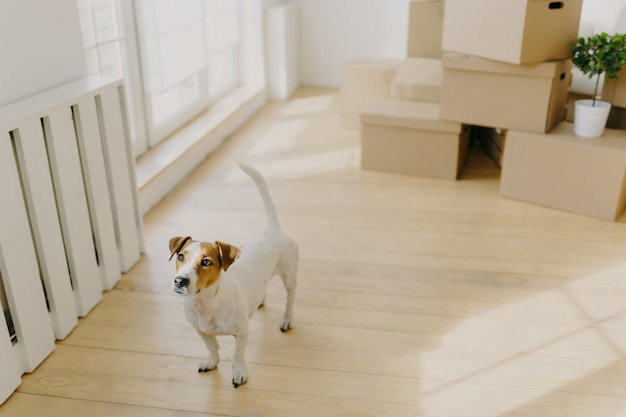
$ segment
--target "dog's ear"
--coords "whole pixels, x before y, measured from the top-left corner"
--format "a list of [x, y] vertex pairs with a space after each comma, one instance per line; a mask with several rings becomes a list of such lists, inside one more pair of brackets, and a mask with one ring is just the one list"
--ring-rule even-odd
[[180, 251], [188, 241], [192, 240], [192, 236], [188, 236], [184, 237], [178, 236], [179, 237], [174, 237], [169, 240], [169, 247], [171, 254], [170, 259], [169, 257], [170, 262], [174, 255], [179, 253]]
[[222, 242], [216, 241], [216, 245], [218, 246], [220, 258], [223, 270], [227, 271], [228, 269], [235, 261], [240, 255], [241, 251], [238, 247], [228, 244]]

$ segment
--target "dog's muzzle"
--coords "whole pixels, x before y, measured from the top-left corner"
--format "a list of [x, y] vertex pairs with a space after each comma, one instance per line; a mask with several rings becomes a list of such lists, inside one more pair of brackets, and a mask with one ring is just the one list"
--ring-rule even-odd
[[188, 288], [190, 280], [188, 278], [180, 276], [176, 276], [174, 279], [173, 284], [173, 288], [174, 292], [184, 295], [188, 294]]

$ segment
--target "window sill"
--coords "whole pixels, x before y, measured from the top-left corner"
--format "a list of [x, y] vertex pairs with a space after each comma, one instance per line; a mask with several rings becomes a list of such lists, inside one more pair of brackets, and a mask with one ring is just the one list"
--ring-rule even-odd
[[140, 208], [143, 216], [181, 181], [203, 160], [229, 136], [240, 127], [257, 111], [265, 104], [266, 98], [265, 88], [261, 86], [242, 86], [227, 95], [155, 147], [147, 151], [136, 160], [136, 173]]

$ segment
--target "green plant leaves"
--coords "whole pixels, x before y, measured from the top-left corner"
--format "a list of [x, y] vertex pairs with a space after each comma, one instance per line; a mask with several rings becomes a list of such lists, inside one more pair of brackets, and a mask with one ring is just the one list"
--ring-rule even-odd
[[[617, 79], [619, 72], [626, 63], [626, 34], [619, 34], [609, 35], [603, 31], [603, 33], [588, 37], [580, 37], [575, 45], [571, 47], [572, 57], [573, 64], [580, 69], [583, 74], [587, 75], [591, 78], [597, 76], [599, 81], [599, 76], [604, 73], [606, 83], [611, 79]], [[597, 95], [597, 82], [594, 96]]]
[[586, 38], [582, 37], [578, 39], [577, 44], [571, 48], [573, 54], [572, 59], [573, 63], [585, 74], [589, 74], [590, 78], [596, 75], [604, 73], [610, 78], [616, 78], [617, 74], [626, 63], [626, 34], [622, 34], [608, 35], [606, 32], [601, 34]]

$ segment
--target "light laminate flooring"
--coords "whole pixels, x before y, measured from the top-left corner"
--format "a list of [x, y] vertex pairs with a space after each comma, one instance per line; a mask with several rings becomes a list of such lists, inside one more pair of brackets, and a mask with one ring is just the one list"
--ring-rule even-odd
[[[34, 373], [25, 376], [19, 389], [0, 409], [2, 417], [45, 416], [178, 416], [282, 416], [575, 417], [626, 416], [626, 219], [614, 223], [501, 197], [498, 192], [500, 170], [479, 150], [473, 149], [460, 181], [450, 181], [360, 170], [360, 130], [342, 126], [337, 90], [302, 89], [287, 103], [270, 103], [145, 217], [146, 252], [141, 260], [78, 326]], [[183, 299], [170, 290], [175, 265], [169, 262], [168, 239], [175, 235], [191, 235], [197, 239], [240, 243], [266, 222], [261, 200], [253, 184], [236, 166], [238, 159], [254, 165], [265, 174], [284, 230], [299, 242], [301, 257], [293, 330], [283, 335], [278, 328], [286, 296], [279, 278], [271, 281], [266, 304], [253, 316], [247, 353], [249, 383], [235, 390], [231, 384], [232, 337], [220, 338], [222, 360], [217, 370], [199, 375], [197, 367], [207, 350], [183, 316]]]

